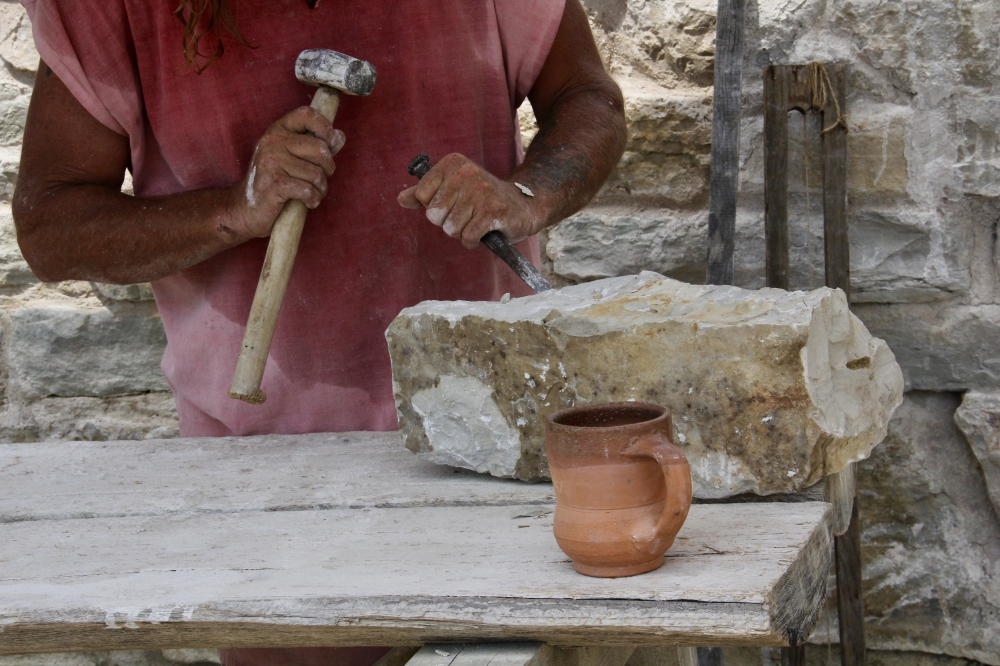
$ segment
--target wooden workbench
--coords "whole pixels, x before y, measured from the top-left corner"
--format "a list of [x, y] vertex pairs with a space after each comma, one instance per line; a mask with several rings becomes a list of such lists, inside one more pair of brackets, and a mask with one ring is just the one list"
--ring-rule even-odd
[[403, 645], [443, 642], [532, 640], [554, 645], [784, 645], [802, 642], [814, 625], [824, 598], [831, 558], [830, 507], [827, 503], [696, 504], [661, 570], [625, 579], [593, 579], [575, 573], [551, 536], [552, 486], [505, 481], [424, 463], [404, 449], [396, 433], [343, 434], [133, 442], [82, 442], [0, 445], [0, 654], [81, 650], [238, 646]]

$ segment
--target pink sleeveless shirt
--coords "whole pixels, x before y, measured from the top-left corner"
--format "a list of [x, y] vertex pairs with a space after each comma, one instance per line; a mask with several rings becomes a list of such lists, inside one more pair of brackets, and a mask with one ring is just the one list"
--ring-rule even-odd
[[[470, 251], [426, 221], [421, 211], [403, 210], [396, 202], [397, 193], [416, 182], [405, 170], [412, 157], [426, 151], [434, 161], [451, 152], [461, 153], [496, 175], [506, 178], [521, 157], [515, 111], [534, 83], [552, 44], [565, 0], [324, 0], [313, 11], [301, 0], [229, 0], [244, 35], [256, 50], [229, 42], [224, 57], [199, 76], [185, 69], [181, 51], [182, 26], [172, 12], [178, 3], [161, 0], [22, 0], [32, 20], [36, 44], [42, 57], [95, 119], [129, 138], [136, 196], [150, 197], [239, 183], [248, 167], [257, 140], [269, 125], [295, 107], [308, 104], [314, 90], [296, 80], [292, 67], [299, 51], [325, 47], [370, 61], [378, 69], [378, 83], [370, 98], [345, 97], [334, 125], [347, 134], [325, 202], [309, 215], [280, 315], [262, 387], [269, 399], [263, 406], [249, 406], [226, 397], [265, 251], [267, 239], [249, 242], [152, 284], [169, 343], [161, 366], [176, 396], [183, 436], [396, 429], [385, 329], [402, 308], [430, 299], [487, 300], [530, 293], [509, 269], [483, 247]], [[530, 238], [520, 248], [537, 263], [538, 244]]]

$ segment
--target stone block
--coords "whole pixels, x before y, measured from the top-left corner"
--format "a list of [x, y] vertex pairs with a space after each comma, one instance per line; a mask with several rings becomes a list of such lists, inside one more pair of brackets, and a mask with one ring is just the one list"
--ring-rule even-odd
[[[898, 303], [937, 300], [968, 291], [971, 284], [971, 227], [966, 221], [946, 220], [937, 212], [926, 213], [918, 210], [897, 208], [888, 210], [863, 209], [852, 211], [849, 219], [852, 295], [852, 302]], [[821, 241], [817, 251], [821, 258], [823, 245]]]
[[64, 440], [113, 441], [174, 438], [179, 434], [178, 420], [173, 395], [168, 392], [155, 392], [138, 395], [100, 398], [86, 397], [48, 397], [36, 401], [8, 403], [0, 413], [0, 442], [23, 442]]
[[152, 308], [139, 308], [132, 315], [115, 314], [105, 309], [86, 309], [66, 305], [41, 303], [20, 308], [11, 315], [11, 340], [8, 352], [12, 386], [28, 397], [63, 396], [106, 396], [170, 390], [159, 367], [166, 340], [160, 319]]
[[910, 392], [890, 423], [888, 437], [858, 469], [859, 509], [862, 520], [862, 551], [867, 642], [873, 648], [943, 653], [989, 664], [1000, 664], [1000, 632], [996, 632], [1000, 591], [1000, 524], [993, 512], [977, 461], [952, 419], [959, 404], [958, 395]]
[[843, 292], [823, 288], [810, 293], [767, 290], [752, 292], [733, 287], [693, 286], [647, 272], [640, 275], [602, 280], [502, 303], [428, 302], [404, 310], [387, 331], [400, 427], [409, 448], [428, 460], [533, 481], [547, 476], [543, 439], [544, 417], [563, 407], [597, 402], [638, 400], [664, 404], [673, 410], [678, 444], [690, 458], [697, 497], [722, 497], [748, 492], [766, 494], [797, 491], [865, 456], [884, 436], [887, 422], [902, 396], [902, 376], [890, 350], [849, 313]]
[[707, 203], [711, 142], [711, 94], [704, 91], [690, 92], [665, 89], [652, 85], [627, 81], [618, 81], [623, 86], [629, 130], [629, 138], [624, 155], [598, 196], [597, 201], [633, 200], [675, 206], [689, 206]]
[[22, 256], [17, 241], [10, 205], [0, 205], [0, 288], [12, 288], [17, 289], [32, 285], [38, 284], [39, 280], [35, 276]]
[[560, 276], [575, 281], [584, 281], [639, 273], [643, 270], [650, 270], [687, 282], [703, 282], [705, 278], [707, 249], [707, 211], [681, 212], [670, 209], [652, 209], [636, 211], [613, 208], [592, 207], [565, 220], [549, 231], [546, 253], [553, 262], [553, 271]]
[[857, 304], [852, 309], [873, 334], [886, 340], [895, 353], [906, 380], [907, 390], [960, 391], [971, 389], [989, 389], [1000, 386], [1000, 355], [997, 350], [1000, 339], [1000, 304], [957, 305], [951, 302], [931, 304], [899, 304], [893, 305]]
[[967, 439], [982, 471], [992, 504], [999, 520], [1000, 518], [1000, 389], [992, 392], [981, 392], [971, 391], [965, 394], [961, 405], [955, 414], [955, 421]]
[[34, 73], [37, 69], [40, 57], [34, 45], [31, 25], [26, 12], [19, 4], [5, 3], [0, 8], [0, 32], [3, 36], [0, 40], [0, 57], [6, 64], [15, 69], [27, 73]]

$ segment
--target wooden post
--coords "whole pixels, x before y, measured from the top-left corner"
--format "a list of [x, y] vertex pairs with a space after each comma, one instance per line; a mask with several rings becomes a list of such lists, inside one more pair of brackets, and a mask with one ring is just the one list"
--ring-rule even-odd
[[846, 112], [846, 74], [844, 65], [834, 65], [827, 68], [831, 90], [827, 91], [822, 123], [824, 225], [826, 286], [844, 290], [850, 301], [850, 260], [847, 215], [847, 132], [845, 116]]
[[[847, 143], [846, 110], [846, 72], [843, 64], [828, 67], [829, 88], [823, 113], [823, 149], [824, 221], [826, 286], [843, 289], [850, 302], [850, 256], [847, 211]], [[837, 577], [838, 611], [842, 666], [864, 666], [866, 662], [860, 526], [856, 493], [850, 525], [844, 534], [835, 538], [835, 556]]]
[[[767, 286], [787, 289], [789, 284], [788, 214], [787, 203], [788, 171], [788, 131], [787, 114], [794, 109], [803, 111], [816, 110], [822, 113], [822, 129], [825, 272], [827, 286], [842, 289], [850, 300], [850, 255], [847, 212], [847, 174], [846, 69], [844, 65], [828, 66], [769, 66], [764, 73], [765, 139], [765, 225]], [[865, 647], [860, 540], [860, 524], [855, 493], [849, 525], [844, 533], [835, 537], [835, 553], [842, 666], [865, 666]], [[805, 656], [803, 646], [794, 646], [782, 650], [782, 666], [802, 666]], [[853, 470], [843, 472], [837, 482], [853, 484]]]
[[788, 124], [789, 102], [789, 68], [785, 66], [768, 66], [764, 71], [764, 138], [765, 172], [764, 177], [765, 209], [766, 283], [768, 287], [789, 289], [788, 210], [787, 202], [788, 188]]
[[743, 61], [745, 0], [718, 0], [713, 102], [713, 125], [711, 150], [710, 201], [708, 229], [709, 235], [708, 266], [706, 280], [707, 284], [734, 284], [734, 242], [739, 170], [739, 143], [742, 65]]

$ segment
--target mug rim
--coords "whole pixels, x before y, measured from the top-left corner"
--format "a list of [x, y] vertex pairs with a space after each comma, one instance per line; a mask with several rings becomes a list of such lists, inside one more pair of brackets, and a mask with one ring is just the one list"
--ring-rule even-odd
[[[545, 420], [548, 427], [554, 429], [560, 429], [572, 431], [592, 432], [602, 430], [614, 430], [638, 428], [643, 428], [667, 419], [671, 418], [671, 411], [668, 407], [654, 403], [640, 402], [606, 402], [602, 403], [593, 403], [564, 408], [547, 416]], [[628, 424], [608, 426], [571, 425], [559, 423], [555, 420], [565, 415], [597, 409], [605, 409], [613, 407], [656, 410], [660, 412], [655, 418]]]

